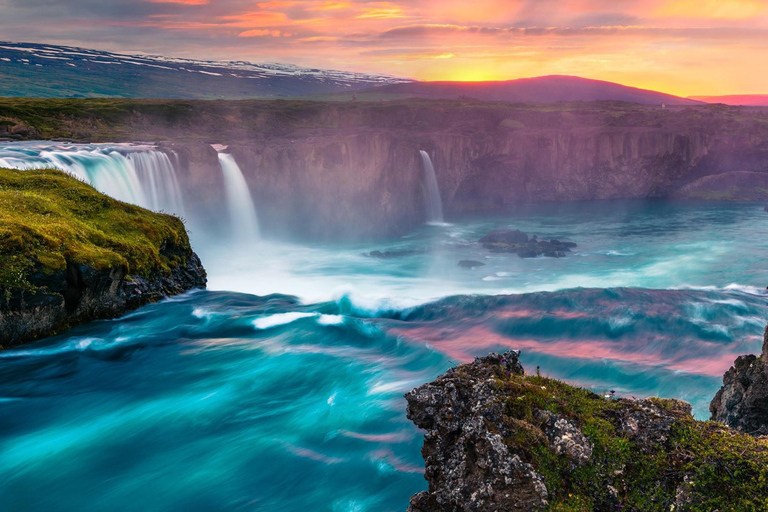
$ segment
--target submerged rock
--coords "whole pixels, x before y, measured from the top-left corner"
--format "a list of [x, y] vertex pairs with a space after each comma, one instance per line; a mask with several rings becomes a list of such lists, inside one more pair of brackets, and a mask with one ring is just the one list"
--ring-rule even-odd
[[518, 230], [513, 230], [501, 229], [492, 231], [479, 240], [480, 243], [487, 244], [524, 244], [528, 243], [529, 239], [528, 235]]
[[517, 351], [494, 354], [457, 367], [406, 395], [408, 418], [426, 431], [423, 449], [428, 490], [411, 497], [410, 512], [467, 511], [606, 510], [688, 510], [692, 504], [702, 510], [744, 510], [768, 504], [768, 443], [713, 423], [694, 421], [690, 405], [682, 401], [653, 398], [642, 400], [608, 399], [552, 379], [525, 375]]
[[578, 244], [571, 242], [562, 242], [556, 239], [544, 240], [539, 240], [536, 234], [530, 237], [526, 234], [518, 230], [494, 230], [479, 240], [485, 248], [493, 252], [500, 253], [509, 253], [516, 254], [522, 258], [535, 258], [539, 256], [558, 258], [564, 257]]
[[368, 257], [379, 259], [391, 259], [423, 254], [425, 251], [413, 249], [399, 249], [397, 250], [386, 251], [376, 250], [372, 251], [367, 254]]
[[485, 263], [479, 262], [481, 261], [471, 260], [463, 260], [459, 261], [458, 266], [465, 268], [471, 269], [479, 267], [485, 266]]
[[723, 387], [717, 392], [710, 405], [711, 419], [725, 424], [742, 432], [754, 435], [768, 435], [768, 364], [768, 326], [764, 336], [761, 356], [747, 355], [738, 357], [731, 368], [725, 374], [723, 380]]

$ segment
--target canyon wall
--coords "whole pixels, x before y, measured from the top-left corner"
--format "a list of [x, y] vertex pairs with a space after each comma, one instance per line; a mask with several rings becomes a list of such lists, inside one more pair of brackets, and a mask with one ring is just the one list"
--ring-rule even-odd
[[[323, 238], [373, 236], [400, 233], [424, 221], [426, 214], [421, 186], [423, 173], [418, 151], [424, 149], [432, 156], [447, 218], [474, 213], [500, 213], [529, 202], [661, 198], [767, 201], [768, 197], [768, 109], [714, 105], [664, 108], [613, 102], [530, 105], [412, 100], [407, 102], [347, 103], [238, 101], [230, 102], [118, 103], [125, 113], [102, 121], [92, 107], [86, 120], [68, 120], [66, 126], [81, 139], [165, 141], [162, 145], [178, 160], [186, 195], [205, 212], [222, 208], [221, 174], [213, 144], [226, 145], [242, 169], [252, 191], [264, 229]], [[34, 128], [34, 120], [15, 119]]]

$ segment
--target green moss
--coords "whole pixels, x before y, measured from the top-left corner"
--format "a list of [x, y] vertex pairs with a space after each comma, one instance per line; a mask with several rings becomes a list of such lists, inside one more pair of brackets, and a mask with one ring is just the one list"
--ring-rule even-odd
[[[613, 509], [612, 504], [618, 499], [624, 510], [673, 511], [678, 492], [682, 487], [690, 498], [684, 510], [700, 511], [725, 510], [768, 510], [768, 441], [741, 434], [715, 423], [696, 421], [673, 400], [649, 399], [676, 419], [665, 443], [644, 445], [624, 434], [620, 427], [619, 413], [640, 406], [628, 400], [610, 400], [559, 381], [535, 376], [498, 376], [497, 385], [504, 397], [506, 430], [515, 434], [505, 440], [512, 450], [527, 459], [545, 479], [550, 495], [551, 509], [561, 511], [585, 511]], [[590, 463], [575, 468], [568, 459], [555, 453], [548, 444], [539, 410], [545, 410], [561, 415], [579, 427], [594, 446]]]
[[[34, 271], [49, 273], [65, 269], [67, 262], [87, 265], [96, 269], [125, 268], [130, 274], [145, 276], [158, 271], [168, 273], [172, 268], [184, 263], [182, 255], [189, 249], [189, 241], [182, 221], [172, 216], [154, 213], [110, 198], [65, 173], [54, 170], [19, 171], [0, 169], [0, 288], [33, 288], [29, 278]], [[177, 251], [164, 251], [172, 256], [160, 254], [163, 246]]]

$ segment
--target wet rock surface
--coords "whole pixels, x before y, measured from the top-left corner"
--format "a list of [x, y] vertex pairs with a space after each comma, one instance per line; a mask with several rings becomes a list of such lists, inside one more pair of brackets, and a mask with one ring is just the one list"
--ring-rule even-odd
[[530, 236], [518, 230], [501, 229], [492, 231], [479, 240], [483, 247], [495, 253], [512, 253], [517, 255], [522, 258], [533, 258], [541, 256], [559, 258], [564, 257], [573, 249], [577, 247], [577, 243], [561, 241], [556, 239], [543, 240], [539, 240], [537, 235]]
[[123, 268], [97, 270], [84, 265], [68, 264], [66, 270], [50, 274], [39, 272], [33, 275], [30, 280], [35, 287], [34, 291], [17, 289], [0, 289], [0, 346], [7, 348], [21, 343], [56, 334], [75, 325], [98, 319], [115, 318], [149, 303], [196, 288], [205, 288], [207, 281], [207, 275], [198, 256], [190, 250], [167, 246], [162, 251], [168, 256], [183, 257], [185, 263], [177, 266], [168, 273], [156, 272], [147, 277], [127, 275]]
[[737, 510], [746, 503], [768, 503], [768, 485], [759, 478], [768, 475], [768, 444], [714, 423], [694, 421], [690, 404], [677, 400], [653, 398], [635, 400], [606, 398], [552, 379], [525, 375], [516, 350], [501, 354], [493, 354], [451, 369], [437, 379], [406, 394], [408, 418], [426, 431], [422, 452], [428, 489], [411, 497], [409, 512], [540, 510], [667, 510], [716, 510], [726, 504]]
[[768, 327], [764, 336], [761, 356], [750, 355], [740, 356], [725, 374], [723, 380], [723, 386], [717, 393], [710, 405], [711, 419], [725, 424], [742, 432], [753, 435], [768, 435], [768, 366], [766, 362], [768, 358]]
[[462, 260], [458, 262], [458, 266], [464, 268], [471, 269], [480, 267], [485, 266], [485, 265], [486, 264], [476, 260]]

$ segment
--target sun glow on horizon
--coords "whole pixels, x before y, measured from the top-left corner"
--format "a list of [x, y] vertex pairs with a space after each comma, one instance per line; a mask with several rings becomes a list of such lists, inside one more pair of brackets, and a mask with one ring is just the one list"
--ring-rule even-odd
[[[236, 0], [126, 0], [119, 6], [105, 3], [101, 10], [84, 15], [75, 0], [61, 0], [63, 8], [51, 13], [20, 3], [5, 12], [0, 24], [5, 39], [46, 41], [121, 52], [132, 51], [199, 59], [290, 63], [308, 67], [380, 73], [423, 80], [468, 82], [495, 81], [556, 74], [582, 76], [685, 96], [768, 92], [768, 69], [758, 63], [768, 61], [768, 3], [764, 0], [629, 0], [620, 3], [603, 0], [477, 0], [470, 2], [435, 0], [270, 0], [251, 2]], [[136, 9], [126, 15], [125, 3], [136, 3]]]

